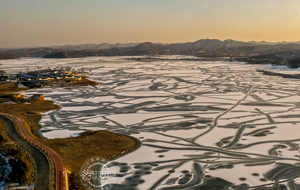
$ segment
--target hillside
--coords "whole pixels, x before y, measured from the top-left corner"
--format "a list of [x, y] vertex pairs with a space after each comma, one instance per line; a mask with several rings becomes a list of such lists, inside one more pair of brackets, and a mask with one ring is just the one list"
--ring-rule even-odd
[[65, 46], [50, 47], [34, 48], [12, 49], [0, 49], [0, 59], [7, 59], [25, 57], [63, 58], [72, 58], [92, 56], [124, 56], [153, 55], [189, 55], [201, 57], [227, 57], [231, 56], [236, 57], [246, 57], [269, 54], [276, 54], [282, 52], [291, 52], [300, 50], [300, 42], [287, 43], [287, 42], [274, 43], [262, 42], [246, 42], [231, 40], [225, 40], [223, 41], [215, 39], [203, 39], [193, 42], [181, 43], [161, 44], [148, 42], [137, 44], [87, 44], [72, 46], [67, 45]]

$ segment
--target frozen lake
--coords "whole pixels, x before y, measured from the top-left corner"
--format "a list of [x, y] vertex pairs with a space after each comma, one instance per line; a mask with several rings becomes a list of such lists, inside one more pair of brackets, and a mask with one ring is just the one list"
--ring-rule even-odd
[[136, 151], [115, 160], [111, 170], [117, 171], [118, 175], [117, 179], [114, 183], [119, 184], [119, 189], [193, 189], [201, 187], [209, 189], [221, 187], [227, 187], [233, 189], [263, 188], [272, 187], [295, 189], [300, 188], [300, 156], [299, 152], [300, 136], [300, 80], [266, 76], [256, 72], [256, 68], [266, 66], [256, 66], [239, 63], [196, 61], [167, 61], [141, 62], [126, 60], [119, 57], [96, 57], [80, 59], [25, 59], [1, 61], [0, 69], [8, 70], [12, 73], [21, 68], [25, 71], [34, 69], [38, 66], [45, 67], [67, 66], [77, 69], [84, 68], [88, 69], [90, 78], [104, 84], [94, 87], [66, 88], [46, 88], [30, 90], [22, 94], [28, 95], [40, 93], [47, 99], [52, 100], [63, 109], [45, 113], [40, 123], [42, 127], [41, 132], [46, 138], [60, 138], [72, 136], [87, 130], [106, 130], [136, 137], [142, 142], [142, 146]]

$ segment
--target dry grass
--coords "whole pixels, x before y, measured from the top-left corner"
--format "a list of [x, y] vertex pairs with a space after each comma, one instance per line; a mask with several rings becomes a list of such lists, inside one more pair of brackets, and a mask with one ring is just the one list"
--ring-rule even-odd
[[107, 131], [89, 131], [78, 137], [73, 137], [61, 139], [57, 139], [45, 140], [44, 143], [48, 146], [55, 150], [58, 154], [62, 156], [63, 161], [67, 170], [75, 172], [79, 172], [79, 170], [83, 163], [88, 159], [94, 156], [100, 156], [109, 159], [115, 158], [121, 154], [136, 148], [140, 144], [136, 139], [126, 136], [114, 133]]
[[80, 169], [86, 160], [96, 156], [102, 157], [110, 160], [137, 148], [139, 145], [139, 141], [133, 138], [126, 136], [106, 131], [89, 131], [78, 137], [74, 137], [62, 139], [45, 140], [44, 143], [58, 153], [61, 157], [63, 161], [64, 165], [67, 170], [71, 172], [71, 175], [68, 176], [69, 186], [70, 189], [80, 189], [84, 190], [84, 187], [80, 183]]
[[3, 95], [8, 95], [18, 92], [24, 91], [28, 89], [27, 87], [18, 87], [18, 83], [13, 83], [5, 84], [1, 83], [3, 84], [0, 83], [0, 96]]
[[[78, 137], [74, 137], [61, 139], [53, 139], [49, 140], [42, 138], [38, 132], [40, 128], [38, 122], [43, 112], [60, 109], [60, 106], [54, 105], [52, 101], [42, 100], [29, 101], [22, 98], [17, 99], [13, 99], [14, 104], [10, 104], [0, 103], [0, 112], [10, 114], [20, 118], [22, 120], [30, 135], [54, 150], [59, 154], [63, 161], [65, 168], [71, 172], [71, 179], [69, 183], [70, 189], [74, 188], [74, 183], [76, 183], [76, 189], [80, 189], [79, 180], [79, 171], [84, 161], [94, 156], [99, 156], [108, 159], [112, 159], [122, 155], [139, 147], [139, 141], [134, 138], [106, 131], [89, 131]], [[69, 85], [78, 85], [83, 86], [92, 85], [96, 85], [99, 83], [88, 80], [84, 75], [81, 80]], [[24, 90], [26, 89], [8, 88], [1, 91], [0, 88], [0, 96], [14, 93], [20, 90]], [[22, 155], [18, 158], [27, 163], [29, 168], [29, 158], [25, 157], [27, 155]], [[33, 171], [27, 170], [26, 177], [30, 181], [29, 177]]]
[[123, 135], [118, 134], [107, 131], [90, 131], [82, 134], [81, 136], [77, 137], [54, 139], [49, 140], [42, 138], [38, 132], [40, 128], [38, 122], [41, 117], [41, 113], [61, 108], [57, 105], [54, 105], [52, 101], [42, 100], [38, 100], [34, 101], [29, 104], [21, 100], [15, 104], [0, 104], [0, 112], [7, 113], [21, 118], [29, 133], [35, 138], [58, 153], [62, 159], [65, 167], [68, 170], [72, 173], [72, 178], [69, 183], [71, 190], [75, 182], [79, 186], [75, 189], [82, 188], [79, 181], [79, 171], [84, 161], [94, 156], [99, 156], [108, 159], [113, 159], [139, 147], [139, 142], [137, 139]]
[[[48, 100], [41, 101], [36, 101], [32, 102], [29, 104], [21, 101], [14, 104], [6, 104], [4, 103], [0, 104], [0, 112], [5, 113], [7, 113], [18, 117], [23, 120], [24, 123], [30, 134], [35, 138], [39, 140], [41, 140], [41, 138], [38, 133], [39, 126], [37, 123], [40, 117], [41, 113], [42, 112], [46, 112], [51, 110], [55, 110], [61, 108], [57, 105], [54, 105], [52, 101], [46, 101]], [[29, 113], [36, 113], [34, 114], [27, 114]]]

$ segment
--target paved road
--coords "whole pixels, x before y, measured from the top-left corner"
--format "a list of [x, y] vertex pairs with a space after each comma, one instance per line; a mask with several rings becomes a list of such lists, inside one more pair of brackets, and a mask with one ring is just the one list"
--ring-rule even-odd
[[2, 115], [0, 115], [0, 119], [5, 123], [5, 130], [8, 136], [15, 142], [19, 145], [21, 146], [29, 152], [33, 158], [35, 162], [37, 171], [35, 186], [35, 189], [40, 190], [48, 190], [49, 188], [50, 166], [46, 156], [38, 149], [29, 143], [24, 140], [19, 135], [15, 129], [14, 124], [11, 120], [6, 117]]
[[56, 178], [56, 190], [62, 190], [66, 189], [65, 179], [65, 175], [64, 166], [62, 161], [59, 155], [53, 150], [42, 143], [35, 139], [30, 135], [29, 134], [23, 123], [19, 118], [15, 117], [15, 123], [18, 128], [20, 132], [23, 136], [23, 138], [25, 138], [32, 144], [33, 144], [41, 150], [43, 150], [43, 152], [47, 152], [48, 157], [51, 157], [55, 164]]

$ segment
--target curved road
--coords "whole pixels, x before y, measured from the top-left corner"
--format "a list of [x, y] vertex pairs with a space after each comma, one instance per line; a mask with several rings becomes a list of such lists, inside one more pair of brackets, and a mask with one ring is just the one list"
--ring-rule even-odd
[[11, 119], [1, 114], [0, 118], [5, 124], [5, 130], [8, 136], [15, 142], [26, 150], [28, 151], [28, 152], [33, 158], [35, 162], [37, 171], [35, 185], [35, 189], [42, 190], [48, 190], [49, 188], [50, 166], [47, 157], [38, 149], [26, 141], [21, 137], [20, 137], [18, 133], [15, 129], [14, 124]]
[[[35, 189], [42, 190], [49, 189], [50, 170], [50, 166], [46, 156], [43, 152], [46, 152], [47, 156], [52, 158], [55, 164], [56, 176], [56, 190], [62, 190], [66, 189], [65, 177], [65, 173], [63, 163], [61, 159], [57, 153], [50, 148], [33, 138], [27, 131], [22, 121], [18, 118], [8, 114], [0, 113], [0, 119], [4, 121], [6, 126], [5, 129], [8, 136], [18, 144], [26, 149], [32, 156], [35, 161], [37, 169], [37, 174], [36, 178]], [[18, 127], [20, 133], [22, 136], [21, 138], [19, 134], [14, 127]], [[14, 118], [16, 123], [12, 122], [10, 118]], [[26, 139], [27, 141], [23, 140]]]

